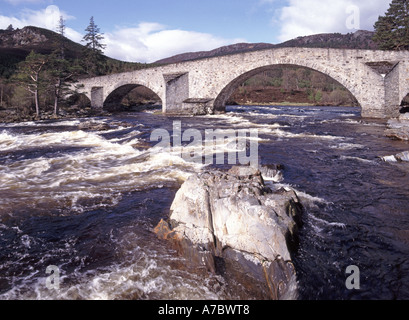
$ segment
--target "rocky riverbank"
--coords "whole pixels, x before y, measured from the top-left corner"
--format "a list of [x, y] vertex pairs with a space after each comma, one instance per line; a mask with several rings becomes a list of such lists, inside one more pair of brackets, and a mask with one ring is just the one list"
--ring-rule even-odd
[[[219, 274], [238, 283], [253, 296], [263, 299], [288, 300], [297, 298], [297, 288], [296, 273], [291, 257], [298, 244], [298, 231], [302, 224], [301, 219], [303, 207], [296, 193], [282, 189], [274, 192], [265, 184], [261, 171], [248, 167], [234, 167], [229, 171], [208, 171], [191, 176], [183, 185], [177, 194], [171, 208], [171, 214], [168, 221], [161, 221], [154, 231], [161, 238], [169, 241], [184, 255], [198, 267], [205, 267], [208, 271]], [[264, 175], [277, 176], [278, 171], [271, 168], [263, 168]]]
[[60, 111], [58, 116], [54, 115], [53, 111], [43, 112], [39, 118], [34, 114], [27, 114], [21, 113], [16, 110], [0, 110], [0, 123], [8, 123], [29, 122], [34, 121], [55, 120], [88, 118], [93, 117], [104, 116], [108, 116], [113, 115], [105, 111], [91, 108], [79, 108], [72, 106], [74, 107], [61, 110]]

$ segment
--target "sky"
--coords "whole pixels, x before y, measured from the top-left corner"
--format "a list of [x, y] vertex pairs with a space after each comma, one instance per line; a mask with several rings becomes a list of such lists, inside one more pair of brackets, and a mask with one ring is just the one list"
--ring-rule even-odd
[[149, 63], [181, 53], [210, 50], [223, 46], [242, 42], [251, 43], [263, 42], [276, 44], [295, 38], [312, 34], [337, 32], [345, 34], [359, 30], [373, 30], [373, 26], [380, 15], [384, 15], [392, 0], [216, 0], [146, 0], [142, 1], [118, 0], [112, 1], [98, 0], [0, 0], [0, 29], [6, 29], [11, 23], [15, 29], [30, 25], [45, 28], [56, 31], [60, 15], [66, 20], [66, 36], [77, 42], [81, 42], [92, 15], [104, 38], [103, 42], [107, 45], [105, 52], [107, 56], [125, 61]]

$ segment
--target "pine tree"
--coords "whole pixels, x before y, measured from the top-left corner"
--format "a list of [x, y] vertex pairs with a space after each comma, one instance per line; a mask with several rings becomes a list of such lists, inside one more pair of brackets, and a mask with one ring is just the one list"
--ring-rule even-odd
[[84, 30], [87, 32], [83, 39], [83, 40], [86, 44], [86, 47], [92, 50], [101, 54], [103, 54], [103, 50], [107, 47], [103, 44], [101, 42], [104, 38], [100, 31], [99, 27], [95, 24], [94, 19], [94, 17], [91, 17], [89, 26]]
[[380, 16], [378, 21], [375, 24], [375, 34], [374, 39], [379, 45], [382, 50], [409, 50], [409, 0], [393, 0], [385, 16]]
[[75, 77], [81, 72], [81, 68], [77, 64], [61, 58], [58, 54], [54, 53], [49, 56], [47, 64], [47, 71], [46, 69], [48, 84], [54, 98], [54, 115], [56, 118], [59, 114], [59, 103], [62, 98], [70, 91], [70, 84], [75, 83]]
[[85, 42], [86, 49], [84, 53], [84, 66], [86, 71], [90, 74], [99, 75], [103, 58], [103, 51], [106, 47], [106, 45], [100, 42], [104, 39], [103, 34], [100, 33], [100, 30], [94, 21], [94, 17], [91, 17], [89, 26], [84, 30], [88, 33], [83, 37], [83, 42]]
[[40, 116], [39, 91], [44, 87], [44, 82], [42, 76], [42, 72], [47, 62], [47, 57], [41, 54], [38, 54], [33, 51], [27, 56], [26, 60], [19, 64], [19, 72], [15, 75], [13, 80], [23, 87], [29, 92], [33, 94], [36, 110], [36, 115], [38, 119]]
[[60, 55], [61, 59], [65, 59], [65, 32], [66, 28], [65, 21], [62, 15], [61, 17], [60, 15], [60, 19], [57, 27], [57, 31], [60, 35], [59, 40], [58, 39], [59, 45]]

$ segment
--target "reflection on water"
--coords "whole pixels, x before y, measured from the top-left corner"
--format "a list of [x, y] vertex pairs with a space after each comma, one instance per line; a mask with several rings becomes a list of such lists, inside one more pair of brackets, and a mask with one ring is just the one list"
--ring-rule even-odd
[[[118, 115], [111, 118], [95, 118], [93, 122], [110, 124], [124, 122], [127, 126], [117, 125], [106, 131], [86, 131], [78, 129], [82, 120], [0, 125], [0, 284], [0, 299], [252, 299], [237, 285], [229, 283], [219, 276], [207, 274], [204, 270], [195, 270], [164, 243], [156, 239], [151, 231], [161, 218], [166, 218], [176, 191], [189, 175], [202, 169], [203, 165], [186, 162], [177, 155], [158, 150], [154, 157], [149, 157], [150, 133], [159, 127], [172, 132], [173, 121], [181, 121], [183, 129], [259, 129], [261, 164], [283, 164], [285, 168], [282, 186], [296, 189], [307, 207], [300, 247], [294, 259], [298, 273], [302, 299], [409, 299], [409, 192], [408, 179], [409, 165], [405, 163], [385, 163], [378, 158], [409, 150], [408, 143], [389, 140], [383, 136], [385, 122], [360, 119], [358, 109], [315, 107], [229, 107], [229, 114], [217, 116], [174, 118], [147, 113]], [[345, 270], [350, 264], [359, 266], [362, 278], [360, 291], [347, 290]], [[57, 293], [46, 289], [46, 267], [55, 264], [61, 271], [61, 288]]]

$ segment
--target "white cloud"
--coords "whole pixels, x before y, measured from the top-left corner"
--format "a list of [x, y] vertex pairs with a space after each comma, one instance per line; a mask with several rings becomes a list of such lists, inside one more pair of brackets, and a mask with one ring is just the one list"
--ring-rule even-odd
[[[22, 28], [26, 26], [35, 26], [44, 28], [55, 31], [58, 25], [60, 17], [63, 16], [65, 20], [70, 20], [75, 18], [71, 16], [60, 10], [58, 6], [51, 5], [46, 8], [38, 11], [27, 9], [23, 9], [20, 13], [18, 17], [0, 16], [0, 29], [5, 29], [11, 24], [16, 28]], [[73, 37], [75, 37], [75, 33], [72, 29], [70, 31]], [[8, 0], [8, 2], [18, 2], [15, 0]], [[36, 0], [31, 0], [31, 2], [38, 1]]]
[[[289, 0], [289, 4], [281, 9], [280, 8], [278, 18], [273, 22], [280, 25], [280, 31], [279, 40], [284, 41], [292, 39], [297, 37], [321, 33], [330, 33], [335, 32], [346, 33], [356, 31], [348, 26], [347, 22], [352, 20], [357, 27], [359, 24], [359, 29], [368, 30], [373, 30], [373, 26], [379, 15], [384, 15], [389, 6], [390, 1], [380, 0], [334, 0], [330, 1], [314, 0]], [[356, 20], [352, 15], [356, 12]]]
[[[34, 26], [48, 29], [56, 32], [61, 15], [66, 21], [71, 20], [75, 18], [60, 10], [58, 6], [51, 5], [46, 8], [41, 10], [33, 10], [25, 9], [21, 11], [18, 17], [0, 16], [0, 29], [5, 29], [11, 24], [15, 28], [22, 28], [26, 26]], [[80, 42], [83, 36], [78, 32], [70, 28], [66, 28], [66, 36], [72, 40], [78, 42]], [[6, 0], [11, 3], [23, 2], [39, 2], [42, 0]]]
[[216, 37], [210, 34], [181, 30], [170, 30], [158, 23], [142, 23], [136, 28], [127, 28], [119, 29], [113, 32], [105, 34], [105, 42], [108, 46], [106, 52], [108, 56], [127, 61], [152, 62], [178, 54], [187, 52], [211, 50], [229, 44], [246, 41], [242, 39], [227, 39]]

